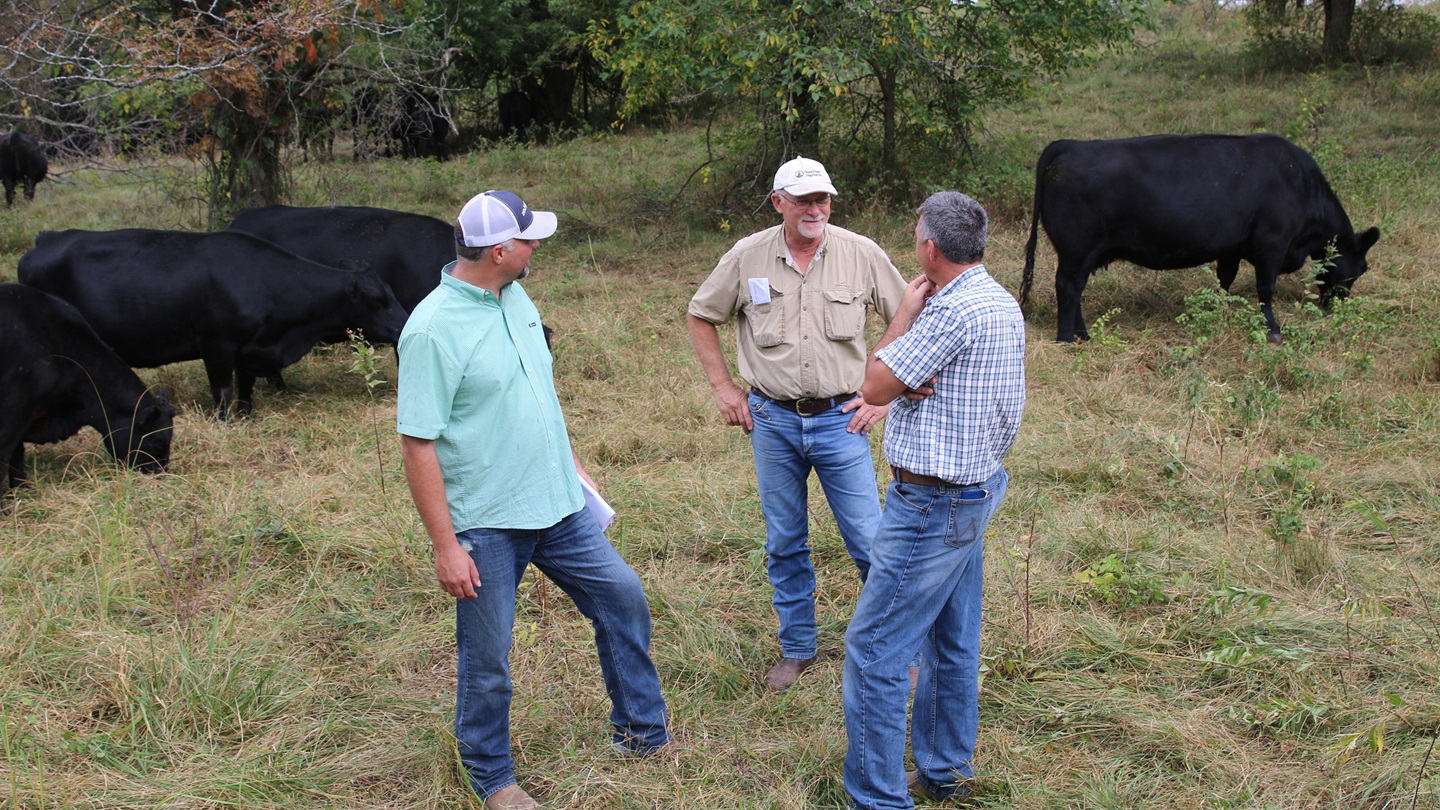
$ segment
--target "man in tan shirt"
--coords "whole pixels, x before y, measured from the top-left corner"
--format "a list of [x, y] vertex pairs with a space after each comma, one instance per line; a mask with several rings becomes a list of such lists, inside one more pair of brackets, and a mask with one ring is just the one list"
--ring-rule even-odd
[[[818, 657], [815, 611], [815, 576], [808, 540], [808, 476], [814, 468], [843, 538], [863, 581], [869, 569], [869, 544], [879, 522], [880, 504], [867, 432], [888, 413], [889, 406], [869, 406], [856, 394], [864, 380], [867, 352], [865, 330], [867, 310], [875, 310], [887, 324], [896, 311], [907, 286], [882, 249], [872, 240], [828, 223], [835, 188], [821, 163], [800, 156], [779, 167], [770, 200], [784, 222], [740, 240], [722, 259], [691, 300], [688, 310], [689, 334], [727, 424], [743, 427], [752, 439], [762, 511], [766, 520], [768, 566], [780, 628], [781, 660], [764, 678], [773, 691], [786, 690]], [[716, 326], [736, 318], [739, 373], [750, 389], [735, 384], [722, 351]]]

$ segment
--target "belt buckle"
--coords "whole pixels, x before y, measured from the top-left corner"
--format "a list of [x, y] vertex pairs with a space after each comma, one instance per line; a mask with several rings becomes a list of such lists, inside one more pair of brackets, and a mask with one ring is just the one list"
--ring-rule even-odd
[[828, 400], [818, 399], [798, 399], [795, 403], [795, 407], [796, 413], [802, 416], [812, 416], [818, 413], [822, 412], [828, 408], [827, 404]]

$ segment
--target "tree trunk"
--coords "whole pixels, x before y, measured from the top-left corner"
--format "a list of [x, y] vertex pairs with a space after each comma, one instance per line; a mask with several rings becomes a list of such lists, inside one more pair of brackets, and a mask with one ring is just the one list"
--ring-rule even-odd
[[875, 71], [881, 93], [882, 115], [882, 150], [881, 157], [884, 186], [892, 198], [898, 196], [898, 165], [896, 135], [896, 101], [897, 87], [895, 67], [882, 68]]
[[789, 152], [794, 155], [805, 155], [819, 160], [820, 142], [820, 104], [813, 97], [808, 89], [809, 81], [806, 77], [797, 74], [794, 78], [792, 97], [792, 108], [795, 114], [786, 123], [786, 129], [791, 148]]
[[280, 151], [285, 132], [270, 125], [272, 121], [286, 121], [283, 116], [249, 114], [240, 106], [223, 102], [215, 108], [213, 123], [216, 142], [209, 168], [209, 194], [207, 215], [211, 228], [223, 227], [235, 213], [246, 208], [283, 203], [286, 181]]
[[1324, 35], [1322, 52], [1325, 63], [1332, 65], [1348, 60], [1349, 56], [1349, 44], [1356, 4], [1356, 0], [1324, 0]]

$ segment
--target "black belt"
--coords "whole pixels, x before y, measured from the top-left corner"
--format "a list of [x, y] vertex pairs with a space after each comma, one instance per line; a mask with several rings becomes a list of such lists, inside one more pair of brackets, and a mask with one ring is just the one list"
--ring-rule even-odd
[[969, 484], [957, 484], [947, 481], [936, 476], [917, 474], [904, 469], [892, 466], [892, 473], [895, 481], [923, 486], [940, 487], [947, 487], [965, 489], [971, 489], [980, 488], [984, 482]]
[[752, 387], [751, 392], [760, 397], [781, 407], [803, 416], [812, 416], [825, 412], [831, 408], [849, 401], [857, 396], [855, 392], [841, 394], [833, 397], [818, 399], [807, 398], [788, 400], [775, 399]]

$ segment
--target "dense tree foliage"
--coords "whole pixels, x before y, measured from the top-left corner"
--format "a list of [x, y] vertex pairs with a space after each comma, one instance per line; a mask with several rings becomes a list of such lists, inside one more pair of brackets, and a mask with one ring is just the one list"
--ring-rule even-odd
[[502, 121], [517, 130], [534, 124], [534, 133], [542, 137], [552, 131], [589, 123], [593, 99], [611, 96], [583, 39], [590, 21], [612, 19], [620, 4], [615, 0], [433, 0], [436, 20], [444, 20], [457, 54], [451, 66], [452, 81], [474, 89], [491, 88], [491, 99], [518, 93], [524, 98], [523, 121]]
[[1084, 63], [1099, 47], [1127, 42], [1141, 19], [1141, 4], [1122, 0], [788, 0], [766, 4], [744, 0], [639, 0], [613, 20], [593, 23], [588, 41], [601, 61], [623, 79], [625, 116], [655, 105], [711, 94], [744, 96], [758, 101], [763, 116], [778, 125], [772, 131], [781, 155], [819, 152], [823, 136], [840, 140], [855, 154], [869, 154], [892, 191], [904, 184], [901, 154], [955, 154], [955, 147], [964, 145], [982, 106], [1019, 97], [1037, 77]]
[[0, 71], [0, 91], [7, 116], [73, 139], [96, 138], [117, 124], [133, 127], [136, 138], [155, 129], [169, 129], [209, 165], [208, 207], [213, 221], [242, 206], [280, 202], [285, 188], [281, 150], [296, 128], [297, 115], [322, 108], [336, 88], [367, 80], [428, 87], [437, 56], [404, 47], [418, 17], [400, 0], [175, 0], [102, 3], [96, 6], [66, 1], [14, 0], [3, 22], [5, 70]]

